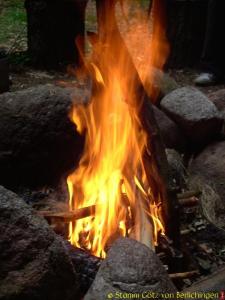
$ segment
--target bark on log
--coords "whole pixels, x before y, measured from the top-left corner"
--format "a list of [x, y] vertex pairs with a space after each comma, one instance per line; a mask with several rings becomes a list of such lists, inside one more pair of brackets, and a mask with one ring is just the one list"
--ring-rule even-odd
[[53, 0], [25, 0], [25, 6], [27, 11], [28, 31], [28, 51], [32, 62], [36, 67], [53, 68], [58, 68], [61, 64], [74, 63], [78, 66], [80, 61], [78, 50], [75, 44], [75, 39], [79, 36], [84, 36], [84, 22], [85, 8], [88, 0]]

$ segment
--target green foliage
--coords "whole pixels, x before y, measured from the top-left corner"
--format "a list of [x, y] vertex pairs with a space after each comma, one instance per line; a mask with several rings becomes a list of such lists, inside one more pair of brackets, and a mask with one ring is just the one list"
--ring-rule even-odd
[[141, 0], [137, 1], [141, 3], [139, 4], [144, 8], [146, 9], [147, 7], [148, 9], [149, 3], [152, 1], [150, 0]]
[[8, 60], [10, 64], [11, 65], [15, 66], [19, 65], [21, 66], [26, 65], [30, 63], [30, 59], [27, 52], [17, 52], [9, 54], [8, 59]]
[[0, 44], [5, 44], [3, 43], [9, 44], [7, 45], [13, 44], [13, 40], [22, 32], [26, 25], [26, 15], [24, 7], [24, 1], [20, 0], [0, 0]]

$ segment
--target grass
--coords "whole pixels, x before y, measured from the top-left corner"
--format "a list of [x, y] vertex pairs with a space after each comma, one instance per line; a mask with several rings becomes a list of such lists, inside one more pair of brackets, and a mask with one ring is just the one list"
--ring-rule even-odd
[[24, 7], [24, 1], [20, 0], [0, 0], [0, 45], [9, 49], [14, 46], [18, 47], [19, 49], [24, 48], [25, 44], [26, 34], [26, 13]]
[[[26, 13], [24, 7], [24, 0], [0, 0], [0, 47], [4, 47], [9, 50], [13, 47], [12, 51], [21, 51], [26, 50]], [[95, 6], [95, 1], [89, 0], [89, 5], [91, 2], [91, 12], [87, 16], [86, 25], [88, 30], [96, 27], [96, 16], [94, 11], [92, 10]], [[146, 9], [148, 6], [150, 0], [132, 0], [134, 4], [137, 3]]]

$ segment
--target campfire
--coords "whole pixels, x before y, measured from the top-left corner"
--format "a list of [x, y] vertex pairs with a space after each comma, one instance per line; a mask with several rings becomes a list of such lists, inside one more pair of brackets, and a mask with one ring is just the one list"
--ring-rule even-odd
[[[99, 0], [93, 1], [59, 1], [52, 3], [41, 0], [35, 4], [27, 0], [28, 10], [28, 35], [38, 44], [36, 37], [41, 35], [39, 43], [48, 49], [45, 22], [53, 29], [52, 22], [61, 10], [74, 22], [66, 24], [61, 33], [69, 33], [67, 38], [73, 43], [75, 39], [71, 32], [76, 19], [73, 12], [70, 17], [68, 11], [76, 8], [76, 14], [84, 21], [84, 11], [87, 11], [86, 28], [96, 29], [95, 18], [89, 28], [89, 15], [94, 18], [96, 6], [98, 31], [94, 33], [88, 31], [85, 40], [81, 39], [83, 27], [79, 29], [80, 36], [76, 42], [80, 52], [79, 77], [74, 78], [74, 65], [70, 65], [64, 73], [41, 72], [24, 66], [18, 74], [12, 73], [13, 90], [0, 95], [1, 128], [0, 163], [1, 168], [0, 205], [0, 264], [1, 268], [0, 285], [0, 298], [10, 300], [76, 299], [95, 300], [126, 298], [144, 299], [149, 298], [168, 299], [183, 298], [223, 298], [225, 271], [225, 206], [224, 199], [225, 187], [223, 165], [225, 166], [224, 149], [224, 89], [212, 93], [207, 89], [201, 91], [191, 86], [183, 86], [185, 71], [170, 69], [169, 48], [173, 49], [173, 42], [168, 43], [165, 32], [168, 27], [173, 31], [173, 26], [168, 23], [166, 27], [164, 12], [170, 17], [168, 6], [163, 10], [168, 1]], [[169, 6], [177, 5], [181, 8], [198, 5], [193, 1], [169, 1]], [[21, 76], [19, 83], [27, 83], [31, 88], [21, 85], [16, 91], [14, 83]], [[188, 28], [180, 18], [180, 26]], [[33, 25], [37, 33], [33, 37]], [[44, 84], [39, 85], [42, 76]], [[164, 67], [166, 59], [168, 68]]]
[[[109, 245], [118, 236], [131, 237], [145, 244], [152, 249], [157, 245], [159, 235], [165, 235], [165, 218], [166, 214], [164, 202], [169, 202], [165, 182], [155, 155], [162, 155], [164, 150], [157, 132], [154, 117], [151, 111], [152, 91], [148, 85], [148, 95], [146, 91], [146, 76], [153, 78], [152, 70], [153, 66], [163, 66], [165, 61], [168, 48], [164, 36], [162, 25], [158, 19], [162, 17], [160, 13], [160, 7], [156, 3], [158, 13], [154, 16], [154, 31], [149, 24], [148, 19], [139, 11], [136, 17], [138, 29], [132, 27], [126, 34], [123, 39], [117, 26], [115, 1], [107, 1], [100, 12], [99, 21], [100, 29], [97, 39], [92, 39], [93, 52], [91, 58], [85, 60], [85, 67], [92, 80], [92, 95], [90, 103], [73, 107], [71, 118], [75, 124], [79, 133], [85, 135], [85, 148], [78, 167], [67, 179], [69, 194], [69, 203], [71, 211], [86, 210], [87, 214], [84, 218], [69, 223], [69, 240], [73, 245], [88, 250], [95, 255], [104, 258]], [[132, 57], [129, 47], [135, 51], [139, 51], [143, 56], [138, 60]], [[140, 43], [140, 33], [144, 34], [143, 43]], [[156, 146], [161, 153], [156, 153]], [[140, 52], [140, 45], [144, 51]], [[129, 41], [127, 46], [124, 41]]]

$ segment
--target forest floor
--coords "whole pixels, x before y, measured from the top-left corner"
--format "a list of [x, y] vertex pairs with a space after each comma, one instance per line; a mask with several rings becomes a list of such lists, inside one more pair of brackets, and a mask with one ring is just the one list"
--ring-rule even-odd
[[[0, 0], [0, 50], [3, 49], [9, 54], [11, 86], [10, 90], [13, 91], [22, 89], [39, 84], [52, 83], [59, 81], [68, 81], [76, 84], [77, 80], [64, 72], [48, 71], [43, 71], [32, 69], [27, 63], [29, 59], [26, 53], [27, 47], [26, 16], [26, 12], [24, 6], [24, 1], [18, 0]], [[169, 75], [177, 82], [179, 86], [193, 85], [193, 82], [199, 71], [195, 69], [180, 69], [178, 70], [168, 70]], [[96, 16], [95, 1], [93, 0], [89, 0], [86, 12], [86, 22], [85, 26], [87, 31], [96, 31]], [[207, 94], [218, 89], [225, 88], [225, 84], [221, 84], [214, 86], [201, 88], [202, 91]], [[134, 3], [137, 3], [146, 9], [147, 9], [150, 0], [134, 0]], [[88, 52], [88, 45], [87, 50]]]
[[[10, 90], [13, 91], [19, 90], [31, 87], [37, 85], [41, 84], [54, 83], [61, 83], [61, 82], [77, 85], [78, 83], [76, 79], [72, 76], [63, 72], [49, 71], [43, 71], [37, 70], [30, 68], [24, 67], [18, 68], [19, 67], [12, 69], [11, 76], [11, 86]], [[177, 82], [180, 87], [187, 86], [194, 86], [194, 81], [195, 77], [199, 74], [199, 71], [195, 69], [191, 69], [187, 68], [189, 69], [184, 69], [168, 70], [169, 75]], [[213, 92], [221, 89], [225, 89], [225, 83], [221, 83], [216, 85], [205, 87], [198, 87], [201, 91], [207, 95]]]
[[4, 47], [8, 52], [19, 51], [26, 50], [27, 38], [26, 39], [27, 34], [26, 29], [26, 15], [24, 7], [24, 2], [20, 0], [0, 0], [0, 48]]

